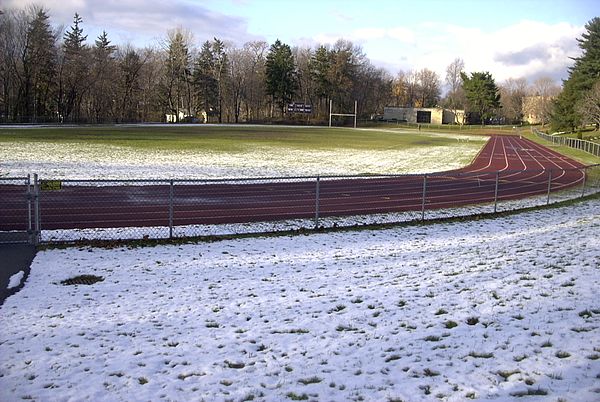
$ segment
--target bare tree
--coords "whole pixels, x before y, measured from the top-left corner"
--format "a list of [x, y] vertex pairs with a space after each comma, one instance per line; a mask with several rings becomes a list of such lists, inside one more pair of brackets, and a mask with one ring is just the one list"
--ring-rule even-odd
[[23, 94], [22, 88], [24, 81], [23, 59], [25, 54], [27, 33], [29, 18], [25, 11], [9, 10], [0, 17], [0, 65], [0, 84], [1, 88], [0, 103], [2, 119], [17, 121], [22, 119], [18, 106], [22, 102]]
[[530, 95], [535, 97], [535, 101], [531, 102], [533, 114], [539, 118], [542, 126], [549, 122], [552, 111], [552, 102], [560, 92], [560, 87], [556, 84], [554, 80], [548, 77], [541, 77], [534, 82], [530, 90]]
[[269, 46], [267, 42], [263, 41], [254, 41], [244, 44], [244, 49], [249, 56], [248, 63], [245, 67], [247, 76], [246, 81], [246, 88], [244, 92], [246, 111], [246, 120], [261, 119], [265, 114], [264, 102], [266, 90], [265, 83], [265, 70], [266, 56]]
[[375, 67], [370, 64], [361, 69], [360, 76], [357, 85], [360, 95], [358, 98], [360, 114], [365, 116], [383, 113], [385, 107], [391, 99], [393, 78], [385, 69]]
[[463, 88], [461, 74], [465, 70], [464, 61], [460, 58], [456, 58], [446, 69], [446, 76], [445, 81], [448, 88], [448, 92], [446, 98], [447, 107], [452, 111], [455, 117], [455, 123], [461, 124], [465, 121], [457, 116], [460, 115], [456, 112], [460, 109], [464, 109], [465, 105], [465, 96]]
[[418, 95], [417, 100], [420, 106], [428, 108], [437, 106], [440, 98], [441, 88], [441, 81], [438, 74], [431, 70], [425, 68], [417, 72], [418, 86]]
[[523, 104], [524, 98], [527, 94], [527, 80], [524, 78], [513, 79], [515, 78], [509, 78], [504, 83], [499, 86], [501, 95], [502, 113], [507, 120], [508, 124], [521, 123], [523, 117]]
[[600, 80], [597, 80], [591, 90], [587, 91], [583, 94], [582, 98], [578, 103], [576, 108], [577, 112], [581, 114], [584, 124], [594, 124], [596, 131], [600, 130]]
[[297, 47], [292, 49], [296, 63], [298, 74], [298, 84], [299, 82], [298, 96], [301, 101], [312, 104], [313, 102], [313, 97], [316, 92], [316, 86], [311, 73], [311, 62], [313, 55], [313, 51], [307, 47]]
[[394, 80], [392, 87], [392, 95], [397, 106], [404, 107], [413, 107], [418, 106], [419, 83], [419, 77], [417, 72], [410, 70], [406, 72], [400, 71]]
[[119, 123], [138, 121], [138, 110], [140, 86], [140, 74], [144, 61], [137, 50], [132, 45], [127, 45], [120, 49], [117, 56], [118, 60], [118, 93], [117, 105], [118, 110], [117, 114]]
[[245, 49], [235, 48], [229, 48], [227, 52], [227, 56], [229, 64], [229, 68], [230, 78], [228, 82], [229, 84], [229, 92], [231, 100], [230, 106], [233, 112], [235, 123], [238, 123], [240, 118], [242, 103], [244, 99], [244, 92], [246, 88], [247, 72], [247, 66], [251, 57], [251, 56]]

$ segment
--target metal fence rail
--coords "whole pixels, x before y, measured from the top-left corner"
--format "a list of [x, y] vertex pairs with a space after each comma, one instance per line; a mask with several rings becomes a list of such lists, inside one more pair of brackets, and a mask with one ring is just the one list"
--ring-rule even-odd
[[38, 176], [0, 179], [0, 242], [65, 242], [78, 240], [164, 238], [279, 231], [313, 228], [413, 221], [499, 212], [552, 203], [600, 192], [600, 164], [576, 169], [497, 171], [471, 173], [453, 172], [418, 175], [344, 176], [298, 177], [212, 180], [40, 180]]
[[592, 155], [600, 157], [600, 143], [597, 143], [585, 140], [573, 138], [565, 137], [558, 135], [549, 135], [544, 133], [537, 129], [533, 129], [533, 132], [539, 137], [551, 142], [555, 144], [562, 145], [581, 150]]

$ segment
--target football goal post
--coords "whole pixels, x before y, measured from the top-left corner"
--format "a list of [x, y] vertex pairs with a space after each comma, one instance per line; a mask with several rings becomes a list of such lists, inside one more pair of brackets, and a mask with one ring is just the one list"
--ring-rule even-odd
[[329, 119], [329, 127], [333, 126], [332, 125], [332, 116], [336, 116], [353, 117], [353, 127], [356, 128], [357, 126], [357, 102], [355, 99], [354, 106], [354, 113], [332, 113], [332, 101], [330, 98]]

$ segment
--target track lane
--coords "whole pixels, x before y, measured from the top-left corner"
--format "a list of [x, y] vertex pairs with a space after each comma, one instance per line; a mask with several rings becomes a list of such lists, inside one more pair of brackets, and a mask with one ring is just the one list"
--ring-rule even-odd
[[[558, 174], [559, 169], [582, 168], [581, 164], [531, 141], [514, 136], [492, 136], [471, 164], [460, 169], [424, 175], [389, 176], [357, 179], [353, 178], [322, 179], [319, 184], [319, 216], [339, 216], [410, 211], [420, 211], [423, 205], [423, 187], [426, 180], [425, 207], [429, 210], [493, 202], [498, 178], [498, 199], [505, 200], [547, 193], [550, 168], [557, 172], [556, 177], [552, 177], [553, 189], [561, 189], [581, 183], [583, 173], [579, 171]], [[173, 225], [236, 223], [278, 220], [315, 217], [316, 182], [299, 179], [290, 181], [260, 183], [255, 181], [208, 182], [203, 184], [175, 185], [173, 193]], [[170, 189], [168, 185], [151, 185], [87, 186], [66, 186], [61, 190], [41, 193], [42, 230], [153, 226], [169, 226]], [[23, 230], [26, 214], [24, 198], [15, 197], [15, 189], [0, 185], [0, 231]]]

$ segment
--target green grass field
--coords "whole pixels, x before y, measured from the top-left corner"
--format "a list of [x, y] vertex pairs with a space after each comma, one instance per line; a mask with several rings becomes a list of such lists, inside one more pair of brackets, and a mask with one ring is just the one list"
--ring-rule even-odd
[[241, 147], [266, 146], [301, 149], [329, 150], [334, 149], [355, 149], [384, 150], [431, 146], [441, 146], [456, 143], [456, 139], [439, 136], [416, 135], [400, 131], [392, 132], [388, 130], [358, 130], [334, 128], [320, 128], [261, 126], [200, 126], [188, 127], [154, 127], [150, 126], [136, 127], [78, 127], [7, 129], [0, 128], [0, 143], [15, 142], [88, 143], [131, 147], [141, 149], [182, 150], [209, 150], [215, 152], [235, 152]]
[[449, 133], [418, 132], [404, 129], [360, 129], [316, 127], [266, 126], [224, 126], [198, 125], [192, 126], [147, 125], [143, 126], [99, 126], [20, 128], [0, 128], [0, 159], [4, 173], [13, 176], [23, 176], [33, 172], [63, 178], [162, 178], [166, 177], [203, 178], [284, 176], [307, 175], [392, 174], [430, 172], [458, 168], [467, 165], [483, 146], [486, 137], [478, 136], [459, 136]]

